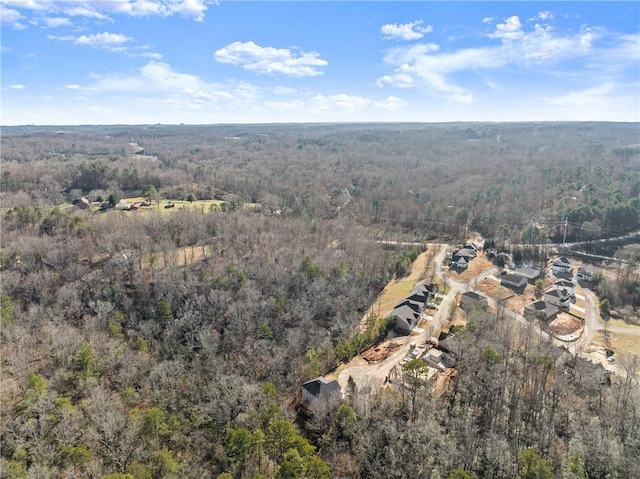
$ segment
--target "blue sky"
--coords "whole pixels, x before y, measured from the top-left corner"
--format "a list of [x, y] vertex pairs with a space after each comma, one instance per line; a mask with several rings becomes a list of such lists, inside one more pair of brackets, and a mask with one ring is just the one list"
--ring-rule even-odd
[[640, 121], [640, 2], [324, 2], [212, 2], [205, 0], [104, 0], [100, 1], [2, 0], [1, 58], [2, 124], [179, 124], [294, 122], [479, 121]]

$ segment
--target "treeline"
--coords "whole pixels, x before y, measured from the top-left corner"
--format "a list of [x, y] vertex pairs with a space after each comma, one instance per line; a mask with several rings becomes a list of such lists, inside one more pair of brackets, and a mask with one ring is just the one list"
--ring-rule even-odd
[[[231, 192], [250, 203], [262, 203], [266, 212], [321, 218], [351, 217], [363, 225], [391, 232], [463, 236], [470, 228], [495, 237], [500, 229], [510, 240], [536, 242], [549, 238], [558, 241], [566, 237], [568, 241], [614, 236], [640, 228], [640, 168], [636, 124], [544, 123], [537, 124], [447, 125], [378, 125], [131, 127], [80, 128], [63, 134], [22, 128], [3, 130], [3, 172], [0, 186], [9, 207], [30, 200], [45, 204], [58, 203], [80, 193], [93, 198], [140, 190], [149, 183], [168, 196], [177, 195], [180, 188], [200, 199], [215, 197], [215, 191]], [[158, 160], [130, 158], [123, 154], [124, 145], [133, 139]]]

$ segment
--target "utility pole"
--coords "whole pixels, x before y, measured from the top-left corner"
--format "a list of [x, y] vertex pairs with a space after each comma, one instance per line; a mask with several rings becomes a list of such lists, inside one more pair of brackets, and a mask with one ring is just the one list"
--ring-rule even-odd
[[567, 249], [566, 248], [566, 238], [568, 223], [568, 218], [566, 218], [565, 221], [564, 229], [563, 242], [563, 250]]

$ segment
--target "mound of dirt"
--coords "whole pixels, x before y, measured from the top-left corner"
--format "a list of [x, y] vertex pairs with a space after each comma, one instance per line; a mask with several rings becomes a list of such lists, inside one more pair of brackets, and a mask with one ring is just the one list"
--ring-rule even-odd
[[550, 322], [548, 328], [555, 336], [565, 336], [573, 334], [579, 334], [584, 326], [583, 321], [567, 313], [560, 313], [554, 321]]

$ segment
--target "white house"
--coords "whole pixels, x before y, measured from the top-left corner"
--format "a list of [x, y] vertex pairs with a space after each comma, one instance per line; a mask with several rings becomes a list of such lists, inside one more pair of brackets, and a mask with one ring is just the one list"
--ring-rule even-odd
[[562, 256], [562, 257], [557, 258], [553, 261], [552, 266], [552, 271], [554, 275], [558, 275], [560, 273], [570, 273], [572, 268], [570, 261], [566, 257]]
[[553, 305], [560, 308], [569, 308], [570, 304], [570, 297], [567, 291], [563, 289], [551, 289], [544, 293], [544, 301]]

